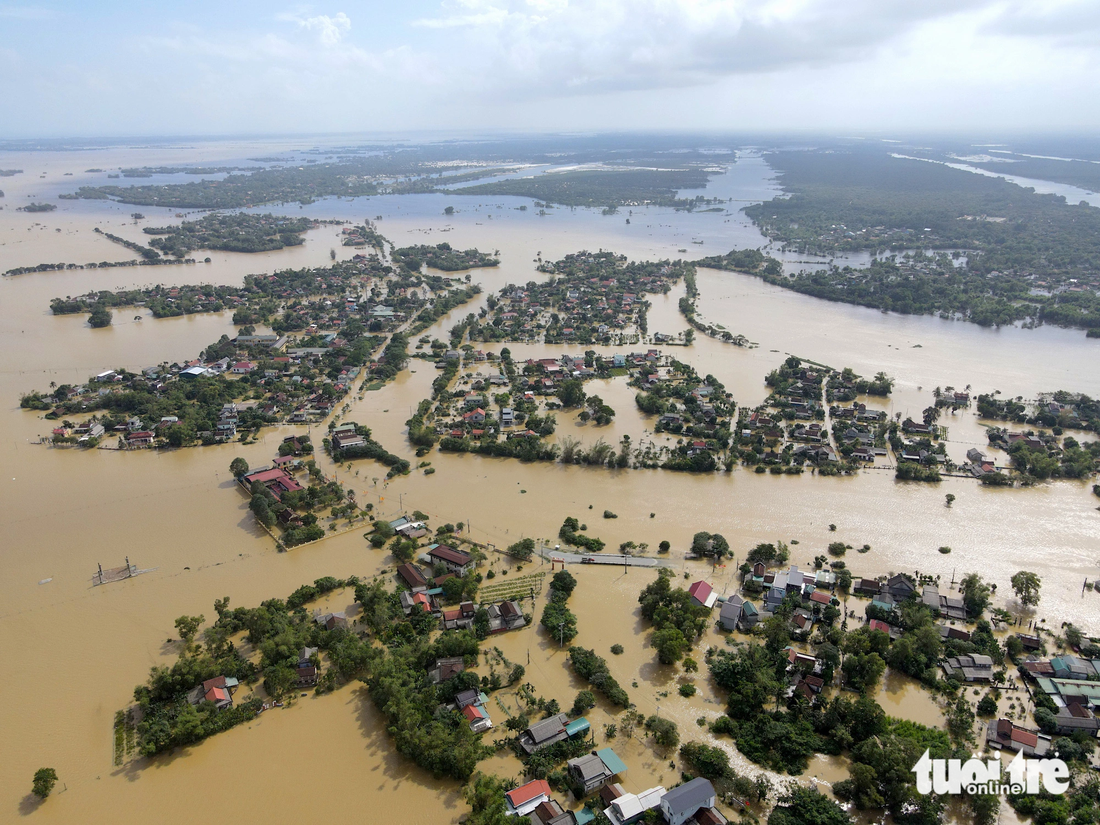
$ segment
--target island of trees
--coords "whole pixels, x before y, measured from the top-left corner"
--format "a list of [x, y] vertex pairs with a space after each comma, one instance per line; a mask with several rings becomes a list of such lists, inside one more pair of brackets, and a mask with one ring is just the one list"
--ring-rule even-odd
[[705, 166], [671, 170], [625, 168], [572, 170], [496, 181], [456, 189], [454, 194], [518, 196], [569, 206], [592, 207], [616, 207], [654, 205], [693, 209], [713, 203], [702, 196], [693, 199], [677, 197], [680, 189], [704, 189], [711, 173]]
[[143, 227], [144, 233], [155, 236], [149, 245], [177, 258], [182, 258], [195, 249], [205, 249], [238, 252], [266, 252], [303, 244], [303, 233], [317, 226], [317, 221], [306, 218], [286, 218], [268, 214], [258, 215], [250, 213], [222, 214], [208, 214], [197, 221], [186, 221], [181, 224], [161, 227]]
[[473, 268], [492, 267], [499, 265], [499, 258], [483, 253], [476, 249], [457, 250], [445, 242], [434, 246], [428, 245], [419, 245], [395, 249], [392, 253], [393, 260], [402, 263], [411, 271], [420, 271], [423, 265], [443, 271], [459, 271]]

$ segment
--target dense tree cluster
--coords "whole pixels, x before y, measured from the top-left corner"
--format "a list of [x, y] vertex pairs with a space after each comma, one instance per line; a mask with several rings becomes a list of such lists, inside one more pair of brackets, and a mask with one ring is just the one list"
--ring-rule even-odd
[[937, 164], [892, 157], [878, 148], [840, 152], [782, 152], [769, 155], [769, 163], [780, 170], [788, 195], [744, 210], [768, 236], [801, 251], [826, 255], [855, 250], [918, 249], [965, 250], [966, 262], [960, 265], [948, 257], [875, 260], [868, 269], [837, 268], [789, 277], [776, 273], [761, 276], [781, 286], [818, 297], [911, 314], [959, 316], [983, 325], [1011, 323], [1026, 318], [1062, 326], [1100, 327], [1100, 302], [1094, 290], [1067, 290], [1071, 278], [1090, 282], [1100, 265], [1100, 215], [1086, 205], [1071, 206], [1058, 196], [1040, 195], [999, 178], [976, 175]]
[[144, 233], [155, 236], [149, 244], [164, 253], [181, 259], [195, 249], [204, 249], [237, 252], [265, 252], [303, 244], [303, 232], [318, 226], [317, 221], [307, 218], [289, 218], [267, 214], [259, 215], [251, 213], [217, 213], [206, 215], [196, 221], [185, 221], [179, 224], [160, 227], [143, 227]]

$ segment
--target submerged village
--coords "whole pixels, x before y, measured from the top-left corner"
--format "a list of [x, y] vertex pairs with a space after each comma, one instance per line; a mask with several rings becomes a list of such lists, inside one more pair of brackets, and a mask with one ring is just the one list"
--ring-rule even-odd
[[[331, 535], [362, 534], [364, 564], [243, 607], [226, 597], [176, 619], [175, 664], [156, 667], [114, 717], [114, 762], [119, 767], [183, 748], [218, 748], [208, 737], [303, 705], [305, 698], [364, 688], [396, 753], [432, 774], [461, 784], [470, 824], [796, 823], [996, 821], [1006, 813], [1048, 823], [1095, 821], [1100, 696], [1100, 644], [1072, 623], [1050, 627], [1041, 615], [1043, 580], [1025, 569], [1012, 576], [1012, 594], [997, 591], [984, 570], [961, 569], [949, 579], [915, 570], [865, 578], [859, 561], [870, 545], [789, 540], [737, 547], [702, 521], [688, 546], [671, 546], [654, 511], [649, 532], [615, 546], [598, 535], [615, 512], [564, 513], [556, 536], [523, 535], [503, 547], [475, 540], [465, 522], [420, 511], [411, 496], [396, 520], [377, 507], [408, 474], [434, 475], [433, 457], [448, 452], [472, 460], [579, 465], [591, 472], [843, 476], [884, 471], [899, 484], [934, 484], [952, 476], [993, 487], [1035, 487], [1050, 479], [1093, 479], [1100, 467], [1100, 402], [1065, 389], [1009, 400], [991, 388], [937, 386], [918, 415], [887, 412], [893, 378], [817, 362], [813, 351], [787, 357], [758, 380], [767, 388], [763, 404], [745, 407], [716, 377], [691, 365], [696, 333], [738, 348], [752, 343], [703, 319], [691, 262], [632, 262], [611, 252], [580, 252], [536, 263], [543, 278], [484, 295], [471, 271], [498, 265], [498, 255], [444, 244], [395, 247], [369, 220], [340, 232], [355, 257], [326, 266], [247, 276], [241, 287], [182, 285], [56, 297], [54, 314], [88, 314], [92, 327], [146, 309], [156, 318], [231, 311], [239, 334], [212, 342], [194, 358], [98, 373], [84, 382], [31, 389], [19, 404], [50, 423], [40, 449], [118, 451], [217, 448], [254, 520], [282, 552], [305, 553]], [[933, 758], [1058, 757], [1071, 767], [1067, 794], [920, 794], [911, 769], [927, 750]], [[434, 374], [429, 393], [408, 413], [403, 444], [385, 443], [353, 406], [409, 371]], [[631, 579], [622, 624], [600, 629], [600, 647], [573, 645], [582, 628], [578, 601], [606, 597], [602, 575], [621, 568]], [[622, 383], [648, 428], [610, 444], [597, 435], [625, 412], [608, 404], [608, 382]], [[682, 283], [682, 330], [650, 330], [649, 301]], [[934, 709], [921, 723], [887, 712], [881, 691], [891, 680]], [[655, 679], [622, 684], [614, 676], [625, 642], [642, 647]], [[948, 423], [965, 416], [980, 418], [988, 444], [961, 451], [948, 437]], [[209, 240], [201, 227], [173, 232], [155, 247], [182, 257]], [[278, 426], [269, 464], [250, 466], [233, 445], [251, 445]], [[822, 759], [838, 759], [844, 778], [809, 782], [806, 772]], [[556, 653], [566, 661], [568, 692], [541, 667]], [[682, 702], [697, 717], [688, 724], [662, 713], [660, 702]], [[583, 422], [596, 440], [568, 436], [558, 422]], [[638, 762], [643, 752], [664, 779], [652, 785]], [[738, 265], [762, 271], [771, 261], [747, 254]], [[1086, 580], [1081, 594], [1091, 606], [1100, 587]], [[283, 231], [285, 245], [309, 226], [296, 224]], [[447, 318], [446, 335], [427, 333]]]

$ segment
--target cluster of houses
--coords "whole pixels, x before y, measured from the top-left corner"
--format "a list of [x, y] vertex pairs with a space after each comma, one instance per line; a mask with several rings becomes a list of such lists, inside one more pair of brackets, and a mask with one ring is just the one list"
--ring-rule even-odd
[[965, 469], [976, 478], [980, 478], [987, 475], [997, 473], [998, 471], [992, 458], [988, 457], [982, 452], [976, 448], [969, 448], [966, 454], [967, 462]]
[[[362, 362], [350, 357], [363, 335], [396, 327], [430, 298], [429, 290], [387, 275], [376, 261], [359, 256], [362, 260], [341, 263], [330, 268], [248, 276], [245, 286], [232, 294], [219, 286], [209, 301], [245, 312], [255, 300], [296, 301], [287, 311], [286, 328], [301, 330], [312, 346], [296, 346], [285, 334], [239, 334], [228, 348], [223, 342], [215, 346], [218, 356], [169, 365], [150, 366], [139, 374], [110, 370], [93, 377], [86, 385], [60, 388], [54, 394], [58, 401], [57, 418], [97, 409], [93, 398], [112, 391], [138, 390], [166, 397], [176, 382], [228, 375], [270, 392], [256, 407], [266, 416], [295, 423], [319, 420], [328, 415], [364, 369]], [[149, 300], [169, 303], [183, 299], [200, 301], [202, 294], [189, 295], [188, 288], [171, 287], [163, 296], [161, 286], [134, 297], [139, 307]], [[125, 437], [125, 447], [152, 446], [158, 439], [157, 429], [151, 422]], [[231, 416], [221, 416], [210, 440], [224, 441], [236, 435]], [[385, 367], [380, 362], [364, 365], [372, 376]], [[214, 311], [205, 304], [196, 304], [189, 311]], [[308, 296], [335, 296], [308, 300]], [[54, 434], [65, 439], [69, 434]]]
[[871, 602], [867, 609], [869, 614], [878, 611], [893, 613], [899, 604], [915, 596], [936, 615], [953, 620], [966, 621], [967, 615], [964, 602], [960, 596], [941, 595], [934, 584], [923, 584], [918, 595], [918, 586], [910, 576], [898, 573], [892, 576], [884, 582], [873, 579], [857, 579], [853, 581], [852, 592], [856, 595], [871, 598]]
[[[728, 820], [716, 809], [717, 795], [711, 782], [704, 778], [693, 779], [670, 790], [658, 786], [634, 793], [626, 791], [619, 782], [610, 782], [618, 774], [626, 772], [626, 766], [609, 747], [569, 761], [569, 773], [574, 782], [584, 784], [586, 793], [598, 788], [604, 816], [614, 825], [631, 825], [642, 820], [653, 821], [647, 812], [656, 811], [666, 825], [724, 825]], [[534, 825], [585, 825], [596, 816], [587, 808], [576, 812], [566, 811], [554, 798], [546, 780], [533, 780], [506, 793], [506, 814], [510, 816], [529, 816]]]
[[246, 490], [251, 491], [252, 485], [258, 483], [262, 485], [273, 495], [276, 501], [280, 501], [285, 493], [299, 491], [304, 488], [294, 477], [286, 464], [282, 466], [276, 466], [269, 468], [253, 470], [240, 477], [239, 481]]
[[646, 392], [661, 384], [685, 384], [691, 387], [690, 392], [681, 399], [671, 395], [665, 401], [665, 411], [656, 422], [655, 431], [697, 435], [705, 440], [701, 444], [692, 443], [688, 445], [689, 451], [702, 449], [725, 448], [727, 443], [715, 443], [712, 439], [720, 428], [733, 426], [729, 419], [735, 408], [728, 395], [698, 379], [692, 371], [686, 374], [682, 371], [682, 365], [673, 365], [666, 368], [663, 363], [659, 365], [648, 365], [640, 369], [630, 384]]
[[832, 431], [825, 424], [823, 393], [831, 400], [853, 397], [855, 390], [841, 379], [840, 373], [809, 367], [790, 368], [785, 366], [768, 377], [774, 390], [765, 403], [740, 420], [737, 442], [744, 449], [760, 448], [764, 464], [811, 463], [818, 466], [850, 460], [868, 463], [886, 455], [880, 431], [886, 416], [885, 411], [869, 409], [864, 403], [852, 401], [849, 405], [830, 404], [829, 409]]
[[[438, 618], [444, 630], [472, 629], [479, 609], [484, 608], [488, 616], [490, 633], [519, 629], [527, 625], [527, 621], [518, 602], [512, 599], [480, 605], [469, 600], [450, 607], [442, 605], [443, 583], [448, 579], [462, 576], [473, 567], [474, 561], [470, 554], [447, 545], [430, 544], [424, 557], [431, 565], [442, 565], [448, 572], [430, 579], [417, 564], [403, 563], [397, 569], [397, 578], [409, 589], [400, 591], [399, 597], [404, 614], [409, 617], [415, 611], [430, 613]], [[395, 529], [406, 529], [409, 534], [425, 529], [417, 522], [408, 522]]]
[[[477, 439], [504, 434], [509, 438], [538, 438], [541, 434], [523, 426], [524, 417], [514, 406], [501, 406], [494, 410], [491, 403], [491, 392], [496, 386], [523, 398], [525, 410], [536, 409], [541, 400], [548, 410], [560, 408], [560, 404], [554, 399], [564, 381], [574, 379], [584, 380], [607, 375], [615, 368], [659, 363], [663, 360], [660, 351], [651, 349], [644, 353], [616, 354], [609, 357], [597, 356], [589, 367], [584, 356], [564, 354], [556, 358], [529, 359], [522, 364], [522, 373], [512, 381], [502, 372], [478, 373], [474, 376], [470, 392], [465, 393], [456, 409], [442, 416], [436, 427], [437, 434], [460, 438], [471, 437]], [[476, 361], [495, 360], [493, 354], [476, 351], [466, 356]], [[463, 354], [455, 351], [457, 358]]]
[[681, 273], [670, 265], [626, 264], [625, 259], [603, 252], [570, 254], [556, 263], [545, 262], [539, 265], [540, 271], [559, 275], [542, 283], [522, 287], [510, 286], [501, 291], [499, 300], [490, 315], [490, 324], [503, 330], [513, 339], [534, 339], [544, 335], [546, 340], [570, 340], [585, 344], [607, 339], [611, 334], [641, 329], [646, 305], [645, 294], [665, 292]]
[[1100, 710], [1100, 659], [1089, 659], [1068, 654], [1064, 654], [1048, 659], [1030, 659], [1022, 663], [1021, 668], [1029, 680], [1052, 701], [1057, 709], [1054, 714], [1059, 733], [1068, 735], [1080, 729], [1094, 735], [1100, 730], [1100, 719], [1097, 715]]
[[833, 592], [836, 586], [836, 574], [829, 569], [812, 572], [801, 571], [796, 565], [785, 571], [770, 570], [762, 563], [757, 563], [745, 578], [743, 584], [762, 591], [762, 604], [760, 608], [740, 595], [731, 596], [723, 601], [719, 613], [719, 624], [726, 630], [738, 629], [748, 633], [762, 619], [767, 619], [789, 598], [796, 597], [800, 605], [795, 608], [792, 620], [799, 632], [808, 634], [824, 609], [831, 606], [836, 607], [839, 603]]

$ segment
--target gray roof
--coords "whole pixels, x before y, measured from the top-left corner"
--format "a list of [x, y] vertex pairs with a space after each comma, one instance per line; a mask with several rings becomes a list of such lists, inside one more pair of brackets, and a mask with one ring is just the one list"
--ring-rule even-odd
[[474, 689], [458, 692], [455, 696], [456, 704], [461, 708], [467, 705], [476, 703], [478, 696], [478, 691]]
[[712, 783], [705, 778], [699, 777], [688, 782], [666, 793], [662, 799], [662, 803], [672, 815], [688, 812], [694, 813], [716, 795]]
[[598, 756], [594, 754], [589, 754], [569, 761], [568, 766], [571, 771], [575, 771], [584, 782], [606, 775], [610, 775], [602, 759]]
[[733, 597], [737, 599], [736, 603], [732, 598], [723, 604], [719, 616], [720, 620], [724, 623], [728, 621], [735, 623], [741, 618], [743, 600], [737, 597]]
[[534, 742], [539, 743], [559, 733], [564, 731], [565, 724], [568, 717], [564, 714], [558, 714], [531, 726], [528, 730], [528, 732]]

